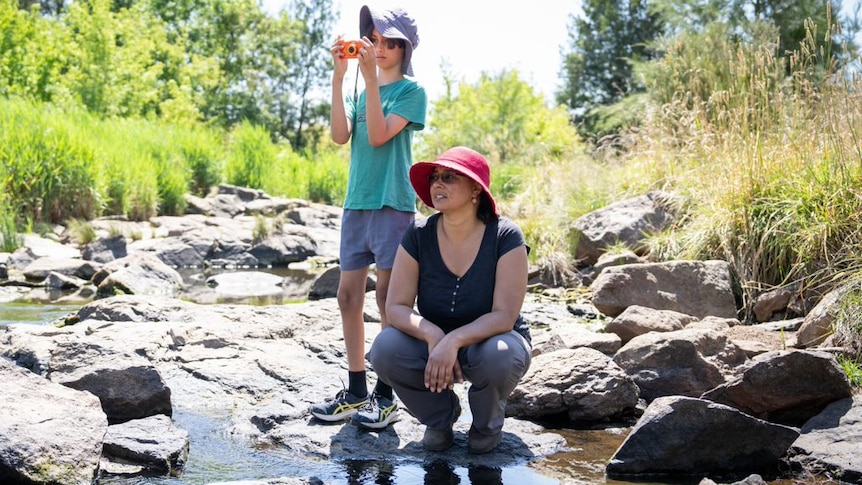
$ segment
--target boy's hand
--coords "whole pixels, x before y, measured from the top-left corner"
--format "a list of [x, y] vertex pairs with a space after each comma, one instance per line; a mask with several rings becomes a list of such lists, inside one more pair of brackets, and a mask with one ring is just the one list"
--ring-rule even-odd
[[370, 79], [376, 79], [377, 73], [377, 63], [375, 49], [368, 37], [363, 36], [360, 40], [363, 46], [359, 49], [359, 53], [357, 57], [361, 73], [366, 80], [366, 82]]
[[330, 51], [333, 59], [335, 75], [342, 76], [347, 72], [348, 60], [343, 57], [344, 39], [340, 34], [331, 46]]

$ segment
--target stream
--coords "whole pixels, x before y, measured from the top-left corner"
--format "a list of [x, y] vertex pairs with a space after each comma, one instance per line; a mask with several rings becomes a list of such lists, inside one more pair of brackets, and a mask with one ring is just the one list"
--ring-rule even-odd
[[[226, 433], [228, 416], [206, 415], [175, 408], [172, 416], [177, 426], [189, 432], [190, 448], [185, 468], [181, 477], [147, 476], [122, 477], [113, 476], [100, 479], [99, 485], [197, 485], [231, 482], [265, 481], [281, 477], [316, 477], [327, 485], [457, 485], [536, 485], [555, 484], [578, 485], [695, 485], [700, 481], [662, 482], [627, 482], [607, 479], [604, 474], [605, 465], [628, 434], [630, 428], [608, 428], [592, 430], [570, 429], [554, 429], [566, 439], [568, 451], [549, 456], [532, 463], [500, 468], [474, 467], [469, 468], [454, 466], [442, 460], [420, 463], [397, 461], [328, 461], [289, 453], [278, 447], [255, 447], [240, 441]], [[303, 301], [321, 270], [283, 268], [264, 271], [284, 277], [287, 283], [267, 294], [244, 295], [241, 284], [229, 289], [206, 285], [207, 276], [198, 269], [180, 271], [187, 286], [179, 298], [201, 304], [215, 304], [220, 303], [266, 305]], [[63, 294], [47, 293], [38, 289], [27, 290], [3, 288], [0, 305], [0, 329], [5, 324], [46, 325], [78, 310], [83, 303], [66, 301]], [[791, 480], [770, 481], [768, 485], [823, 484], [833, 482], [807, 478], [803, 481]]]

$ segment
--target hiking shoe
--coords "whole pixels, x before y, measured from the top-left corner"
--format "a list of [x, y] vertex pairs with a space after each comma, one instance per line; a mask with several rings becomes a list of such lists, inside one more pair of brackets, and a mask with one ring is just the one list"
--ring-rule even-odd
[[429, 451], [444, 451], [452, 447], [454, 443], [454, 433], [452, 427], [443, 429], [426, 428], [422, 440], [422, 444], [425, 449]]
[[357, 413], [358, 409], [369, 402], [368, 397], [358, 397], [352, 394], [347, 389], [343, 389], [333, 398], [327, 399], [325, 402], [312, 405], [310, 409], [311, 414], [316, 418], [324, 421], [333, 422], [347, 419]]
[[382, 429], [398, 419], [398, 406], [395, 401], [379, 395], [373, 392], [368, 402], [364, 405], [352, 416], [351, 421], [354, 425], [365, 428], [372, 429]]
[[422, 443], [423, 447], [429, 451], [444, 451], [452, 447], [454, 443], [454, 435], [453, 428], [454, 424], [458, 419], [461, 413], [461, 408], [460, 404], [456, 399], [455, 407], [451, 423], [447, 428], [440, 429], [430, 428], [426, 428], [423, 436]]
[[489, 435], [479, 433], [472, 425], [468, 433], [468, 452], [471, 454], [484, 454], [490, 452], [498, 446], [502, 438], [502, 430]]

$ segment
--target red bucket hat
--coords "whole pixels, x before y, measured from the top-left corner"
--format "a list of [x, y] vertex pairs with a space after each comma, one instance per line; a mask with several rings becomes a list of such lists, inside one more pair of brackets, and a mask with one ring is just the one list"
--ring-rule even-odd
[[419, 197], [428, 207], [433, 207], [428, 179], [435, 167], [442, 167], [453, 170], [471, 179], [481, 187], [489, 199], [493, 213], [499, 216], [495, 201], [489, 190], [490, 182], [490, 173], [489, 164], [483, 156], [470, 148], [462, 147], [454, 147], [445, 152], [433, 161], [420, 161], [411, 166], [409, 175], [412, 186]]

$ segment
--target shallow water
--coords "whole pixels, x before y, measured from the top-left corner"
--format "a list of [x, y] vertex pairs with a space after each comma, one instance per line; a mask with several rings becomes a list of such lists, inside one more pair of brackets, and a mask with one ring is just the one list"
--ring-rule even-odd
[[[318, 460], [285, 452], [277, 447], [255, 449], [234, 439], [223, 431], [228, 426], [227, 417], [207, 416], [175, 410], [173, 418], [177, 425], [189, 432], [191, 445], [185, 469], [181, 477], [104, 477], [99, 481], [99, 485], [194, 485], [272, 479], [283, 477], [317, 478], [327, 485], [529, 485], [696, 485], [700, 480], [665, 482], [632, 482], [607, 479], [604, 475], [604, 466], [631, 428], [613, 428], [593, 430], [554, 430], [566, 439], [570, 451], [549, 456], [534, 463], [503, 468], [471, 467], [455, 467], [442, 460], [430, 460], [425, 463], [348, 460], [339, 462]], [[809, 478], [804, 480], [786, 480], [770, 481], [769, 485], [809, 485], [837, 483], [822, 479]]]
[[256, 449], [235, 440], [223, 431], [227, 426], [227, 417], [207, 416], [175, 410], [173, 418], [177, 426], [188, 431], [191, 445], [185, 469], [181, 477], [103, 477], [99, 484], [126, 485], [159, 484], [166, 485], [193, 485], [232, 481], [263, 480], [281, 477], [317, 477], [325, 483], [335, 485], [385, 484], [398, 485], [429, 484], [468, 484], [475, 485], [518, 484], [559, 484], [559, 480], [546, 476], [526, 466], [516, 466], [503, 469], [479, 467], [453, 467], [444, 461], [430, 461], [424, 464], [375, 461], [327, 461], [298, 456], [282, 451], [278, 448]]
[[23, 324], [44, 325], [55, 320], [63, 317], [80, 309], [81, 305], [55, 304], [35, 302], [20, 301], [12, 302], [0, 303], [0, 325], [7, 324]]
[[[628, 434], [630, 428], [610, 428], [594, 430], [558, 429], [553, 430], [566, 439], [568, 450], [539, 460], [533, 463], [502, 468], [473, 467], [469, 468], [453, 466], [442, 460], [420, 463], [401, 461], [329, 461], [300, 456], [277, 447], [255, 448], [236, 440], [224, 431], [228, 426], [227, 416], [206, 416], [175, 409], [173, 418], [177, 426], [189, 432], [191, 445], [185, 469], [180, 477], [113, 476], [100, 478], [99, 484], [126, 485], [196, 485], [270, 479], [281, 477], [316, 477], [329, 485], [419, 485], [524, 485], [566, 484], [574, 485], [696, 485], [700, 480], [669, 482], [631, 482], [611, 480], [604, 476], [605, 465]], [[263, 270], [284, 277], [287, 283], [281, 290], [265, 296], [252, 298], [228, 294], [205, 285], [207, 274], [201, 270], [181, 270], [187, 289], [181, 299], [203, 304], [214, 303], [279, 304], [304, 300], [319, 271], [303, 269]], [[42, 297], [37, 297], [0, 302], [0, 324], [24, 324], [45, 325], [78, 310], [83, 303], [61, 303], [65, 295], [54, 292]], [[768, 485], [812, 485], [840, 483], [823, 478], [807, 477], [803, 479], [773, 480]]]

